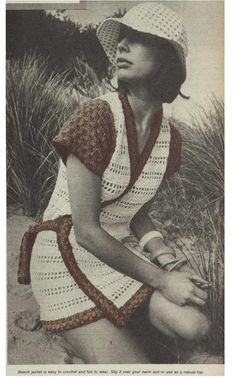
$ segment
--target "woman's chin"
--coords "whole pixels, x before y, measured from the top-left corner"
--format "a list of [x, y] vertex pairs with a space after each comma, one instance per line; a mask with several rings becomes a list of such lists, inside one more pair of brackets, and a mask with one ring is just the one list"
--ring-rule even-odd
[[117, 79], [120, 81], [127, 83], [127, 84], [132, 82], [132, 83], [136, 81], [138, 82], [139, 80], [140, 79], [136, 76], [134, 76], [130, 74], [127, 72], [123, 72], [119, 70], [117, 74]]
[[124, 80], [130, 79], [128, 78], [130, 77], [129, 73], [128, 73], [124, 70], [118, 69], [117, 72], [117, 77], [118, 79], [123, 81]]

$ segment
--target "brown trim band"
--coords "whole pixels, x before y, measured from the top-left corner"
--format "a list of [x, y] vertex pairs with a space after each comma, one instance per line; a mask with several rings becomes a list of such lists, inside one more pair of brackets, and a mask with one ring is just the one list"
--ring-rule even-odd
[[79, 327], [82, 327], [83, 325], [87, 325], [98, 320], [105, 317], [101, 310], [96, 307], [95, 307], [81, 313], [78, 313], [69, 317], [56, 320], [46, 321], [42, 320], [42, 325], [44, 330], [48, 332], [55, 332], [69, 330]]
[[132, 188], [138, 179], [146, 163], [152, 152], [152, 151], [160, 132], [163, 116], [163, 109], [155, 114], [155, 120], [154, 125], [151, 129], [149, 135], [142, 152], [139, 155], [138, 148], [138, 141], [137, 130], [136, 128], [134, 114], [128, 100], [127, 94], [119, 93], [119, 98], [121, 102], [125, 119], [125, 123], [127, 135], [127, 139], [131, 172], [130, 180], [129, 183], [123, 192], [117, 197], [113, 199], [102, 202], [102, 208], [112, 204], [124, 197]]
[[46, 230], [51, 230], [57, 232], [58, 226], [60, 221], [62, 217], [58, 217], [58, 218], [53, 220], [49, 220], [34, 226], [29, 227], [29, 229], [24, 235], [21, 242], [20, 250], [19, 263], [17, 275], [17, 279], [20, 284], [30, 284], [31, 281], [30, 276], [30, 263], [32, 252], [33, 246], [38, 232]]

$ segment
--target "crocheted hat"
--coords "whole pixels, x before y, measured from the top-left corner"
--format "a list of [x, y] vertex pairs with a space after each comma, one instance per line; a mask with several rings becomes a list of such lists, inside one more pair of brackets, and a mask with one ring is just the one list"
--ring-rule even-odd
[[151, 34], [168, 40], [173, 46], [177, 52], [185, 72], [186, 72], [186, 63], [185, 59], [188, 53], [187, 40], [186, 32], [182, 21], [178, 15], [175, 12], [161, 4], [153, 3], [142, 3], [133, 7], [121, 18], [108, 18], [98, 27], [97, 34], [99, 39], [108, 58], [112, 64], [115, 64], [115, 59], [121, 23], [135, 30], [142, 32]]

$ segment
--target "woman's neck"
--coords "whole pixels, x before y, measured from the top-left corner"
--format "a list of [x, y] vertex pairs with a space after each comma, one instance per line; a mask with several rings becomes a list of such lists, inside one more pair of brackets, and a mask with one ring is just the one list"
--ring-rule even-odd
[[141, 130], [149, 129], [153, 124], [154, 119], [156, 113], [162, 109], [162, 102], [155, 98], [149, 95], [143, 88], [140, 90], [129, 88], [128, 96], [129, 102], [135, 117], [136, 126]]

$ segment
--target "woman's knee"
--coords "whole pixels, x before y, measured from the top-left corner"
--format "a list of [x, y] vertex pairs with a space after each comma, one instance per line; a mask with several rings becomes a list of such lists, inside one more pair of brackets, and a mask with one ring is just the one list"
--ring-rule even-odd
[[179, 306], [167, 300], [165, 297], [158, 293], [154, 293], [151, 298], [149, 306], [149, 319], [153, 326], [167, 334], [173, 335], [177, 335], [187, 340], [199, 340], [205, 337], [209, 331], [210, 323], [207, 317], [198, 309], [192, 306], [187, 305], [185, 306]]
[[200, 340], [204, 338], [209, 332], [210, 326], [210, 322], [206, 316], [202, 313], [196, 309], [195, 308], [196, 312], [195, 313], [191, 313], [187, 316], [183, 317], [183, 319], [182, 326], [180, 327], [178, 335], [187, 340]]

